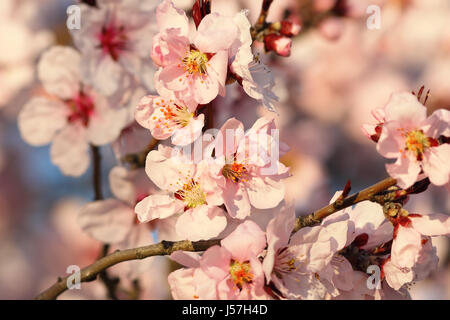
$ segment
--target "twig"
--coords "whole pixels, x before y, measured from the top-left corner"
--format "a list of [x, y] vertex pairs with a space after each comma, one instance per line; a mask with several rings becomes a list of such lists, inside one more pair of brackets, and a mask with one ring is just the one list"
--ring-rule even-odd
[[[214, 245], [219, 245], [221, 240], [210, 240], [208, 241], [196, 241], [198, 242], [185, 241], [173, 242], [163, 241], [157, 244], [131, 249], [121, 251], [117, 251], [102, 258], [90, 265], [84, 268], [80, 272], [80, 276], [81, 282], [91, 281], [102, 271], [112, 266], [125, 261], [142, 259], [153, 256], [165, 255], [169, 255], [173, 252], [179, 250], [196, 252], [199, 251], [204, 251]], [[36, 299], [45, 300], [55, 299], [67, 289], [67, 281], [69, 277], [65, 277], [58, 280], [56, 283], [36, 297]]]
[[[99, 147], [91, 145], [91, 148], [93, 160], [93, 177], [94, 199], [96, 201], [103, 199], [102, 187], [101, 164], [101, 156], [100, 152]], [[108, 295], [109, 299], [118, 300], [116, 292], [120, 279], [116, 277], [112, 278], [109, 276], [106, 270], [102, 270], [99, 274], [99, 278], [104, 284], [107, 290]], [[107, 256], [109, 248], [109, 244], [103, 244], [101, 252], [98, 259], [102, 259], [103, 257]]]
[[357, 193], [343, 199], [339, 199], [332, 203], [308, 215], [304, 216], [300, 216], [296, 221], [293, 232], [295, 232], [302, 228], [306, 226], [311, 226], [319, 222], [323, 219], [332, 214], [343, 209], [351, 206], [357, 203], [364, 201], [375, 201], [374, 196], [379, 193], [393, 186], [397, 183], [396, 179], [389, 177]]

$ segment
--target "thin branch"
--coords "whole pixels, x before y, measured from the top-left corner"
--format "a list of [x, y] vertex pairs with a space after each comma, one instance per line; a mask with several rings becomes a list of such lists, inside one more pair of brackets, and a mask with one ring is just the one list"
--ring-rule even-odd
[[[92, 156], [93, 160], [93, 177], [92, 177], [94, 192], [94, 201], [103, 200], [102, 184], [101, 165], [101, 156], [99, 147], [91, 145]], [[99, 277], [104, 284], [107, 290], [108, 297], [111, 299], [116, 300], [118, 299], [116, 292], [120, 279], [116, 277], [111, 278], [105, 269], [100, 272]], [[103, 244], [98, 260], [108, 255], [109, 248], [109, 244]]]
[[[198, 242], [185, 241], [173, 242], [163, 241], [157, 244], [131, 249], [121, 251], [117, 251], [102, 258], [90, 265], [84, 268], [80, 272], [80, 276], [81, 282], [83, 282], [95, 280], [96, 276], [102, 271], [121, 262], [142, 259], [153, 256], [168, 255], [179, 250], [196, 252], [205, 250], [214, 245], [219, 245], [221, 240], [210, 240], [208, 241], [196, 241]], [[36, 297], [36, 299], [45, 300], [55, 299], [62, 293], [67, 290], [67, 282], [69, 276], [57, 280], [56, 283]]]
[[347, 197], [343, 199], [339, 199], [332, 203], [308, 215], [304, 216], [300, 216], [296, 221], [293, 232], [295, 232], [302, 228], [306, 226], [311, 226], [319, 222], [323, 219], [336, 212], [351, 206], [357, 203], [364, 201], [375, 201], [375, 195], [393, 186], [397, 183], [396, 179], [389, 177], [357, 193]]

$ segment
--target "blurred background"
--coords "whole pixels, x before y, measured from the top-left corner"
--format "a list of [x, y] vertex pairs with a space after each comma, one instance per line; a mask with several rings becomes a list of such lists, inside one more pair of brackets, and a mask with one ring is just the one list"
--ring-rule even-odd
[[[288, 179], [287, 198], [295, 201], [297, 214], [306, 214], [327, 204], [332, 195], [350, 179], [354, 192], [388, 176], [384, 167], [386, 161], [375, 151], [375, 144], [364, 136], [360, 128], [363, 123], [372, 123], [370, 110], [384, 106], [392, 92], [417, 90], [423, 85], [432, 91], [427, 103], [430, 113], [437, 108], [450, 108], [450, 0], [349, 0], [347, 11], [339, 17], [313, 27], [294, 38], [290, 58], [261, 54], [261, 58], [271, 70], [275, 78], [275, 91], [281, 100], [276, 104], [279, 115], [277, 121], [281, 130], [281, 139], [292, 148], [281, 160], [291, 168], [293, 176]], [[65, 274], [68, 265], [87, 266], [98, 257], [101, 244], [83, 234], [76, 221], [79, 209], [93, 198], [91, 170], [78, 179], [66, 177], [50, 162], [49, 147], [31, 147], [21, 139], [17, 126], [17, 116], [25, 102], [42, 89], [36, 78], [36, 65], [43, 51], [55, 44], [72, 45], [66, 25], [66, 8], [78, 1], [60, 0], [1, 0], [0, 8], [0, 299], [30, 299]], [[248, 97], [237, 84], [227, 87], [227, 98], [218, 98], [214, 104], [215, 111], [214, 124], [218, 129], [229, 117], [239, 118], [248, 129], [257, 118], [269, 113], [258, 102]], [[450, 299], [450, 247], [447, 238], [435, 238], [433, 242], [440, 258], [439, 269], [427, 280], [413, 285], [410, 290], [413, 299]], [[450, 201], [446, 189], [430, 187], [428, 191], [411, 199], [407, 206], [410, 211], [420, 213], [450, 213]], [[170, 267], [165, 258], [160, 258], [152, 272], [156, 277], [147, 279], [145, 299], [169, 299], [166, 277]], [[258, 16], [262, 0], [213, 0], [212, 10], [231, 15], [244, 8], [249, 9], [249, 19], [253, 24]], [[275, 0], [269, 13], [268, 21], [279, 21], [291, 15], [303, 15], [304, 0]], [[92, 299], [105, 297], [104, 287], [97, 282], [83, 284], [83, 290], [66, 291], [60, 298]], [[116, 161], [111, 147], [102, 147], [104, 194], [110, 195], [107, 176]], [[381, 9], [380, 29], [369, 29], [366, 23], [369, 15], [366, 10], [369, 5], [378, 5]], [[173, 0], [180, 8], [190, 10], [193, 0]]]

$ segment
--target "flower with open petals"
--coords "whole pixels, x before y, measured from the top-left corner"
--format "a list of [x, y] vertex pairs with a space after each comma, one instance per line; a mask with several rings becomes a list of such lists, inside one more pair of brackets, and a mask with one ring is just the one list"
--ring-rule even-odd
[[195, 112], [197, 105], [195, 102], [187, 103], [177, 100], [169, 99], [165, 99], [161, 97], [149, 95], [142, 98], [136, 109], [135, 117], [137, 122], [142, 126], [150, 130], [154, 138], [162, 140], [172, 137], [172, 143], [175, 145], [186, 145], [191, 143], [201, 135], [204, 124], [204, 115], [202, 114], [195, 116]]
[[214, 142], [215, 148], [215, 160], [213, 166], [218, 177], [225, 181], [222, 183], [224, 204], [232, 218], [243, 219], [250, 215], [252, 206], [258, 209], [267, 209], [276, 207], [284, 198], [285, 192], [284, 181], [289, 175], [289, 168], [285, 167], [278, 159], [284, 146], [277, 140], [275, 123], [273, 119], [259, 118], [248, 132], [244, 134], [244, 128], [241, 122], [233, 118], [224, 124]]
[[385, 122], [376, 148], [380, 154], [387, 158], [397, 159], [395, 163], [386, 165], [387, 170], [391, 176], [397, 179], [399, 187], [407, 188], [417, 181], [419, 175], [422, 171], [433, 184], [440, 186], [448, 184], [450, 176], [450, 144], [445, 143], [439, 144], [439, 137], [449, 131], [450, 123], [444, 121], [443, 117], [448, 118], [449, 110], [439, 110], [427, 118], [426, 113], [426, 108], [418, 101], [417, 97], [410, 93], [393, 94], [385, 109]]
[[128, 120], [128, 111], [124, 108], [112, 108], [106, 98], [84, 84], [80, 72], [81, 58], [78, 52], [71, 48], [67, 47], [56, 46], [48, 50], [42, 57], [38, 66], [38, 76], [44, 87], [47, 95], [32, 98], [22, 109], [18, 119], [19, 129], [24, 140], [34, 146], [40, 146], [52, 143], [50, 152], [52, 162], [59, 167], [65, 175], [79, 176], [85, 172], [89, 165], [89, 144], [97, 146], [104, 145], [112, 142], [118, 137]]
[[229, 55], [228, 50], [238, 36], [238, 28], [232, 18], [222, 16], [217, 13], [212, 13], [205, 16], [196, 30], [191, 29], [185, 12], [176, 8], [170, 0], [164, 0], [158, 7], [156, 13], [157, 22], [160, 32], [153, 38], [152, 59], [160, 67], [155, 76], [156, 88], [161, 95], [181, 99], [192, 99], [200, 104], [207, 104], [219, 94], [224, 95]]
[[269, 295], [264, 290], [264, 275], [261, 263], [258, 258], [264, 249], [266, 241], [264, 232], [252, 221], [246, 221], [240, 225], [228, 236], [221, 241], [221, 246], [212, 246], [200, 257], [196, 254], [178, 251], [172, 254], [171, 258], [177, 262], [191, 268], [178, 270], [169, 275], [169, 283], [174, 299], [219, 299], [223, 300], [250, 299], [270, 299]]
[[204, 161], [196, 164], [179, 152], [175, 153], [174, 149], [160, 145], [158, 150], [153, 150], [148, 154], [146, 164], [146, 173], [157, 187], [165, 192], [161, 194], [150, 195], [138, 203], [135, 208], [139, 221], [145, 222], [157, 219], [164, 219], [175, 215], [179, 216], [175, 228], [178, 235], [183, 238], [193, 240], [209, 239], [218, 236], [227, 224], [225, 213], [219, 206], [223, 203], [221, 192], [216, 179], [211, 175], [208, 164]]

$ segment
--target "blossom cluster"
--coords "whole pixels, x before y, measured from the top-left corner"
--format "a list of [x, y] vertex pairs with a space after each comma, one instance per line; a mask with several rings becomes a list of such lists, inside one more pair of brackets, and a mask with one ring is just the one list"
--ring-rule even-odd
[[[421, 103], [423, 89], [418, 93], [394, 93], [384, 108], [372, 111], [377, 124], [362, 126], [366, 136], [377, 143], [376, 149], [382, 156], [397, 161], [386, 165], [387, 173], [396, 180], [392, 187], [375, 194], [366, 202], [355, 203], [300, 228], [295, 227], [301, 219], [288, 197], [287, 183], [293, 174], [288, 165], [279, 159], [290, 150], [280, 139], [276, 115], [277, 94], [273, 75], [254, 51], [254, 40], [263, 42], [266, 53], [273, 51], [281, 56], [289, 56], [292, 39], [303, 29], [303, 21], [290, 19], [275, 23], [251, 24], [247, 10], [231, 15], [199, 9], [203, 1], [197, 0], [193, 21], [170, 0], [154, 1], [98, 0], [95, 7], [81, 3], [81, 30], [71, 30], [74, 47], [55, 46], [46, 51], [39, 60], [37, 75], [45, 91], [28, 101], [18, 117], [18, 126], [24, 141], [35, 146], [50, 145], [51, 161], [66, 175], [79, 177], [89, 169], [91, 148], [113, 145], [118, 164], [108, 173], [112, 197], [90, 202], [79, 211], [78, 223], [87, 235], [118, 250], [150, 245], [157, 240], [220, 240], [220, 245], [211, 246], [203, 253], [176, 251], [169, 258], [183, 266], [168, 275], [168, 282], [173, 299], [407, 299], [410, 283], [427, 278], [437, 266], [438, 258], [431, 237], [450, 235], [450, 216], [443, 214], [410, 213], [405, 207], [410, 197], [425, 190], [428, 184], [450, 188], [450, 111], [440, 108], [427, 117], [426, 99]], [[211, 120], [222, 98], [234, 94], [227, 86], [233, 83], [242, 87], [242, 93], [262, 104], [272, 115], [259, 117], [246, 132], [244, 122], [229, 116], [216, 131], [212, 129]], [[151, 257], [143, 262], [135, 261], [119, 272], [120, 276], [133, 280], [150, 273], [155, 264]], [[336, 9], [340, 1], [314, 1], [317, 13]], [[340, 22], [330, 18], [319, 28], [329, 39]], [[136, 167], [128, 165], [124, 159], [130, 154], [140, 155], [144, 152], [145, 161]], [[342, 203], [348, 197], [348, 190], [336, 193], [330, 204]], [[373, 284], [368, 267], [378, 268], [381, 272]]]

